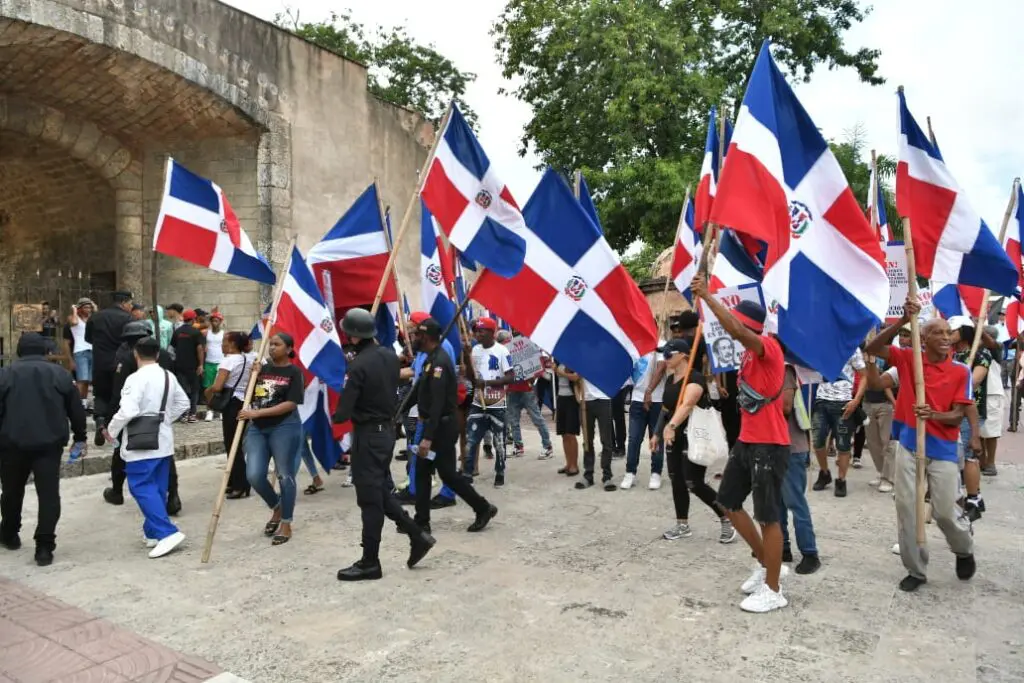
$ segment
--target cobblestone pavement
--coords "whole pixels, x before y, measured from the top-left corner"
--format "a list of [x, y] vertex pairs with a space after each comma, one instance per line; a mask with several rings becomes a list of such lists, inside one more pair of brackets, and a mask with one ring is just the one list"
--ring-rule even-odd
[[[978, 575], [968, 584], [954, 578], [953, 559], [936, 527], [927, 527], [933, 556], [928, 585], [908, 596], [895, 588], [905, 571], [890, 549], [896, 537], [892, 498], [868, 488], [869, 469], [851, 472], [849, 498], [837, 499], [829, 492], [809, 492], [823, 565], [817, 575], [791, 578], [784, 586], [791, 607], [766, 616], [741, 613], [738, 587], [752, 566], [745, 546], [717, 544], [717, 521], [697, 500], [692, 506], [693, 537], [672, 543], [660, 538], [673, 519], [669, 482], [659, 491], [647, 490], [648, 458], [643, 456], [638, 488], [629, 491], [573, 490], [571, 481], [555, 473], [559, 460], [537, 462], [538, 438], [529, 431], [526, 457], [509, 459], [508, 486], [496, 491], [490, 484], [488, 460], [477, 485], [501, 510], [484, 534], [464, 533], [473, 515], [464, 503], [432, 514], [438, 545], [415, 571], [404, 568], [408, 542], [387, 524], [382, 551], [385, 579], [363, 584], [339, 584], [334, 572], [359, 556], [359, 516], [352, 492], [335, 472], [320, 495], [298, 497], [294, 540], [274, 549], [261, 531], [269, 512], [257, 498], [227, 502], [210, 565], [198, 562], [214, 496], [223, 468], [223, 455], [179, 464], [184, 509], [178, 523], [191, 538], [184, 551], [160, 560], [147, 560], [135, 507], [111, 508], [100, 497], [104, 476], [83, 476], [63, 482], [64, 509], [55, 564], [43, 570], [34, 566], [30, 550], [0, 555], [0, 574], [176, 651], [187, 652], [258, 683], [393, 680], [434, 681], [742, 681], [953, 683], [1024, 683], [1024, 547], [1019, 524], [1024, 515], [1024, 438], [1009, 434], [1001, 443], [1000, 476], [983, 481], [989, 511], [976, 527]], [[623, 460], [615, 460], [616, 481], [623, 471]]]

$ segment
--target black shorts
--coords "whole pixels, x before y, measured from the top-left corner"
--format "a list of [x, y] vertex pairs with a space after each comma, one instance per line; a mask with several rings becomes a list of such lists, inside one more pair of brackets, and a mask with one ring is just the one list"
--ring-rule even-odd
[[762, 524], [776, 523], [780, 521], [781, 488], [790, 456], [790, 446], [767, 444], [747, 444], [737, 441], [726, 464], [719, 488], [717, 500], [722, 507], [729, 511], [741, 510], [747, 497], [752, 494], [755, 520]]
[[578, 402], [574, 396], [558, 396], [556, 407], [556, 435], [579, 435], [581, 431], [580, 414], [579, 406]]

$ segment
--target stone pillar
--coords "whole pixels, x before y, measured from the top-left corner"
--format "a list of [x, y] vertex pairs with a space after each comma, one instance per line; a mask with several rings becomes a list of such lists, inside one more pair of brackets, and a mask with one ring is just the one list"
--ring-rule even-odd
[[144, 264], [149, 257], [150, 247], [145, 244], [142, 211], [142, 194], [141, 189], [118, 188], [115, 192], [116, 208], [116, 239], [115, 248], [118, 288], [131, 291], [137, 299], [144, 299], [150, 287], [145, 281], [145, 273], [147, 269]]

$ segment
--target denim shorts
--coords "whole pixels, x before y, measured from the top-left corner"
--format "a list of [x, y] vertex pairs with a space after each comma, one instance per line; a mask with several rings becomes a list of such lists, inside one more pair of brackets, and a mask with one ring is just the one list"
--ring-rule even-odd
[[833, 434], [837, 452], [848, 454], [851, 450], [851, 443], [855, 428], [851, 421], [842, 416], [846, 403], [842, 401], [816, 400], [813, 407], [812, 424], [814, 439], [814, 449], [819, 450], [825, 448], [829, 434]]
[[75, 366], [75, 377], [78, 382], [91, 382], [93, 374], [93, 352], [91, 349], [74, 353], [73, 355]]

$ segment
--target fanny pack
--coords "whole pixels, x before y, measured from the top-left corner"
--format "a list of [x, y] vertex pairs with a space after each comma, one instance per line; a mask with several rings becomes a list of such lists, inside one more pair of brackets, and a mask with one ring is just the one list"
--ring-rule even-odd
[[737, 402], [740, 408], [745, 412], [752, 415], [757, 413], [767, 405], [778, 399], [782, 392], [782, 388], [773, 396], [769, 398], [762, 395], [751, 387], [745, 380], [740, 380], [738, 383]]

